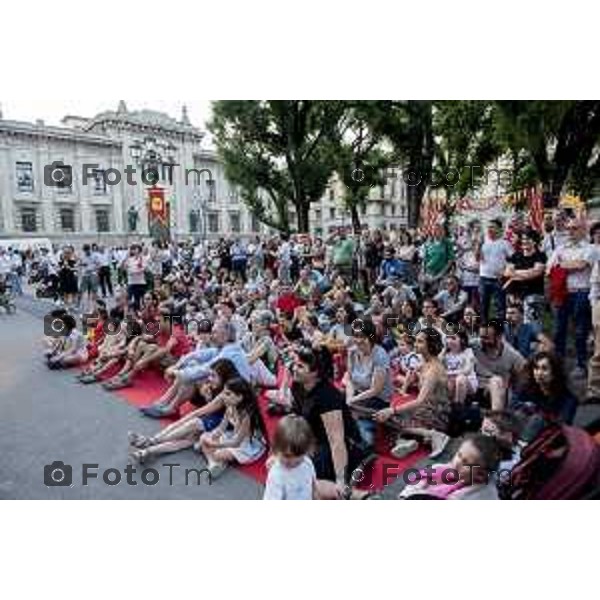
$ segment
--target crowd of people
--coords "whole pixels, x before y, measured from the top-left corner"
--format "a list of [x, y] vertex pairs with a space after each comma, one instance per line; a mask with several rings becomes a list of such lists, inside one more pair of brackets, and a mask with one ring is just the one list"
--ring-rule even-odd
[[[214, 479], [231, 464], [249, 464], [268, 456], [265, 498], [363, 498], [354, 479], [382, 450], [401, 460], [425, 445], [432, 459], [447, 458], [439, 467], [455, 474], [454, 481], [435, 479], [404, 488], [402, 498], [464, 499], [590, 497], [598, 493], [600, 462], [596, 422], [586, 432], [572, 425], [579, 405], [600, 399], [600, 228], [559, 211], [546, 220], [544, 236], [528, 227], [526, 221], [471, 223], [461, 229], [437, 223], [430, 235], [417, 231], [349, 233], [342, 228], [326, 238], [302, 235], [190, 244], [133, 244], [127, 249], [85, 245], [78, 253], [71, 247], [26, 258], [26, 271], [35, 274], [45, 294], [56, 301], [49, 323], [60, 322], [60, 337], [47, 330], [45, 354], [49, 368], [84, 366], [77, 377], [81, 384], [99, 384], [110, 390], [136, 385], [139, 374], [151, 368], [162, 372], [169, 388], [140, 412], [150, 418], [172, 417], [175, 421], [152, 437], [130, 432], [130, 459], [143, 464], [162, 454], [192, 448], [203, 456]], [[90, 312], [84, 332], [76, 326], [75, 311]], [[574, 465], [566, 459], [571, 451], [587, 458]], [[495, 475], [501, 468], [510, 474], [509, 483]], [[270, 436], [266, 418], [278, 421]], [[569, 485], [551, 485], [562, 477]]]

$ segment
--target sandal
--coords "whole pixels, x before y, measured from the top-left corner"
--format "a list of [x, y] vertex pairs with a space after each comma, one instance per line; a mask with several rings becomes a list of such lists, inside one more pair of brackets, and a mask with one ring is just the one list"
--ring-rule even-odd
[[145, 436], [134, 432], [128, 432], [128, 437], [129, 445], [134, 447], [138, 449], [145, 449], [154, 444], [154, 438]]
[[120, 389], [131, 386], [131, 383], [128, 377], [125, 375], [116, 379], [112, 379], [102, 385], [106, 390], [111, 391]]
[[98, 379], [96, 375], [89, 373], [91, 374], [86, 374], [85, 376], [79, 377], [79, 382], [85, 384], [97, 383]]
[[129, 453], [129, 457], [132, 463], [136, 463], [141, 465], [144, 464], [149, 457], [149, 453], [147, 449], [139, 449]]

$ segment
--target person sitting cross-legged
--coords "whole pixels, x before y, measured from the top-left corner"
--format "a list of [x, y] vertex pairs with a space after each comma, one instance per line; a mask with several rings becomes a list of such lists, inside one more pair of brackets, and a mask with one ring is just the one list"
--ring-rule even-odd
[[98, 347], [98, 355], [94, 362], [78, 376], [80, 383], [89, 384], [99, 381], [103, 374], [110, 370], [118, 364], [126, 357], [127, 349], [127, 332], [123, 322], [121, 310], [116, 309], [112, 309], [109, 316], [109, 320], [105, 324], [106, 334], [102, 342]]
[[170, 367], [190, 350], [190, 342], [182, 326], [171, 321], [171, 315], [161, 314], [159, 331], [156, 335], [144, 334], [136, 346], [134, 351], [128, 351], [127, 360], [119, 373], [102, 385], [109, 390], [119, 389], [131, 385], [136, 375], [153, 365], [157, 365], [164, 369]]

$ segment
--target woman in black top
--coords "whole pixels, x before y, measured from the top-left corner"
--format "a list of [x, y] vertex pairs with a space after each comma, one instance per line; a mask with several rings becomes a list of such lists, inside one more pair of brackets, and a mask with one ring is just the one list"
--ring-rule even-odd
[[59, 285], [63, 300], [67, 304], [72, 304], [78, 292], [77, 259], [71, 246], [67, 246], [63, 251], [62, 256], [59, 262]]
[[313, 457], [317, 478], [336, 482], [342, 488], [348, 481], [353, 471], [366, 456], [357, 426], [345, 401], [343, 393], [332, 384], [333, 369], [331, 355], [326, 348], [321, 347], [316, 349], [301, 348], [296, 352], [292, 369], [294, 378], [292, 387], [293, 403], [292, 408], [295, 413], [304, 417], [310, 425], [316, 441], [316, 451]]
[[538, 233], [532, 230], [527, 230], [520, 235], [520, 250], [512, 255], [508, 260], [508, 266], [504, 274], [508, 279], [505, 285], [506, 292], [518, 296], [524, 304], [526, 322], [539, 321], [545, 304], [544, 295], [544, 277], [547, 258], [546, 254], [538, 249], [539, 239]]

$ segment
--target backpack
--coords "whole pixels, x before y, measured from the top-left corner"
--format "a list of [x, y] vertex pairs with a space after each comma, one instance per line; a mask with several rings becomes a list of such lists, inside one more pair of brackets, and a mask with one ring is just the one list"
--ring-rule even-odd
[[600, 447], [585, 430], [565, 425], [553, 424], [542, 431], [535, 440], [524, 448], [519, 462], [512, 470], [510, 499], [580, 499], [597, 495], [600, 489]]

